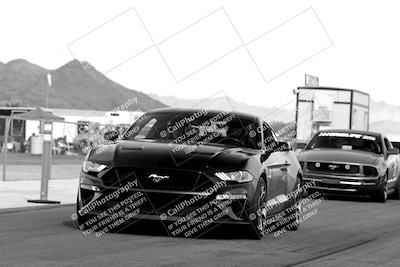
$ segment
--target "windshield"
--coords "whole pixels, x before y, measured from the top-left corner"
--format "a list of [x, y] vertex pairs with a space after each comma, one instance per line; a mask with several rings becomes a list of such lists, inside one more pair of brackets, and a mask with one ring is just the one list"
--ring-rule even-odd
[[382, 153], [382, 147], [381, 143], [377, 137], [369, 135], [352, 133], [334, 132], [322, 132], [317, 134], [310, 142], [307, 146], [305, 150], [312, 149], [330, 149], [353, 150], [358, 150], [370, 152], [380, 154]]
[[231, 112], [219, 112], [196, 111], [193, 113], [155, 113], [145, 114], [140, 118], [124, 133], [123, 140], [156, 142], [160, 142], [174, 144], [183, 144], [191, 146], [205, 144], [216, 144], [252, 148], [256, 149], [260, 139], [259, 134], [254, 135], [249, 132], [254, 131], [255, 133], [259, 122], [245, 119]]

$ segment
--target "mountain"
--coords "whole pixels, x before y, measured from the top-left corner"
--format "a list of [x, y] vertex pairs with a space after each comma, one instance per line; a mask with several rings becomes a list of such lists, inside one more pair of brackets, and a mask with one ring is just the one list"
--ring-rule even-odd
[[378, 101], [371, 101], [370, 106], [370, 130], [373, 131], [385, 133], [388, 136], [389, 140], [396, 141], [400, 141], [400, 106], [387, 104], [386, 102], [382, 101], [376, 102]]
[[199, 107], [221, 110], [230, 110], [242, 112], [252, 114], [264, 118], [269, 121], [284, 121], [286, 122], [295, 120], [295, 110], [277, 108], [273, 107], [266, 107], [250, 105], [237, 101], [230, 97], [217, 97], [213, 98], [191, 99], [182, 99], [172, 96], [161, 96], [154, 94], [148, 94], [153, 98], [158, 100], [170, 106], [180, 107], [184, 108]]
[[[199, 103], [206, 103], [207, 106], [214, 107], [218, 109], [231, 109], [256, 115], [266, 118], [267, 121], [281, 121], [285, 122], [294, 121], [295, 117], [295, 109], [283, 109], [255, 106], [236, 101], [234, 99], [230, 98], [221, 97], [209, 100], [210, 99], [182, 99], [172, 96], [161, 96], [153, 94], [150, 94], [150, 96], [170, 106], [187, 107], [194, 107], [199, 105]], [[391, 140], [396, 140], [400, 141], [400, 106], [390, 105], [383, 101], [380, 102], [371, 100], [370, 107], [370, 130], [373, 131], [385, 133]]]
[[371, 122], [382, 121], [386, 120], [387, 121], [394, 121], [398, 123], [400, 123], [400, 106], [396, 105], [390, 105], [383, 101], [375, 101], [371, 100], [370, 107], [370, 117], [371, 115], [370, 120]]
[[[16, 59], [5, 64], [0, 62], [0, 105], [17, 103], [18, 105], [31, 106], [46, 106], [46, 90], [48, 90], [49, 108], [56, 108], [80, 109], [103, 110], [111, 110], [125, 103], [130, 99], [135, 99], [136, 104], [132, 104], [128, 106], [127, 110], [141, 110], [146, 111], [155, 108], [166, 107], [164, 103], [154, 99], [143, 93], [135, 90], [128, 89], [106, 77], [92, 66], [88, 68], [84, 68], [88, 63], [74, 60], [54, 70], [48, 70], [39, 66], [22, 59]], [[52, 87], [48, 88], [47, 75], [50, 72], [52, 76]]]
[[[154, 108], [165, 107], [166, 105], [180, 107], [204, 107], [218, 109], [240, 111], [260, 116], [269, 121], [293, 121], [295, 114], [294, 107], [286, 109], [248, 105], [228, 97], [217, 97], [209, 99], [182, 99], [172, 96], [147, 95], [141, 92], [129, 89], [107, 78], [93, 67], [84, 68], [88, 63], [74, 60], [54, 70], [49, 70], [22, 59], [16, 59], [5, 64], [0, 61], [0, 106], [8, 105], [25, 106], [46, 106], [46, 90], [49, 89], [49, 108], [56, 108], [107, 110], [111, 110], [125, 103], [130, 99], [137, 99], [137, 104], [131, 104], [127, 110], [141, 110], [146, 111]], [[397, 136], [400, 141], [400, 106], [388, 104], [382, 101], [371, 101], [370, 112], [370, 130], [383, 132], [391, 136]], [[52, 73], [52, 87], [48, 89], [47, 78], [48, 73]]]
[[[229, 97], [220, 97], [209, 100], [210, 99], [181, 99], [174, 96], [162, 96], [154, 94], [148, 94], [153, 98], [158, 100], [170, 106], [185, 107], [193, 107], [199, 105], [199, 103], [205, 102], [209, 105], [219, 107], [219, 109], [234, 108], [234, 110], [262, 116], [269, 114], [277, 114], [277, 117], [282, 117], [278, 115], [285, 113], [288, 118], [290, 114], [295, 116], [294, 106], [280, 111], [276, 108], [256, 106], [243, 103], [235, 100]], [[400, 106], [388, 104], [383, 101], [375, 101], [371, 100], [370, 107], [370, 123], [376, 123], [385, 122], [385, 124], [392, 122], [400, 125]], [[400, 126], [399, 131], [400, 133]]]
[[370, 130], [373, 131], [385, 133], [388, 136], [389, 140], [396, 141], [400, 141], [400, 124], [399, 122], [384, 120], [380, 121], [371, 122], [370, 125]]

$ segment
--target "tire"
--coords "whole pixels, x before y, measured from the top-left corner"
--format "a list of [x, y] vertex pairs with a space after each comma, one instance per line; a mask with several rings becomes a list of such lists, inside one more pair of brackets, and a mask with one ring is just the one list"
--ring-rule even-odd
[[298, 230], [300, 226], [301, 206], [302, 192], [300, 191], [301, 189], [301, 182], [299, 178], [296, 188], [297, 192], [300, 192], [296, 197], [291, 205], [287, 210], [289, 210], [290, 211], [285, 213], [287, 213], [286, 218], [290, 218], [285, 228], [289, 231], [296, 231]]
[[80, 215], [78, 211], [79, 211], [81, 207], [80, 207], [78, 199], [77, 198], [76, 207], [76, 221], [78, 224], [78, 229], [82, 231], [85, 230], [89, 229], [91, 227], [87, 227], [85, 223], [86, 222], [94, 216], [86, 215]]
[[83, 217], [85, 216], [80, 215], [78, 211], [80, 210], [80, 207], [78, 199], [77, 198], [76, 207], [76, 216], [77, 220], [76, 220], [78, 224], [78, 229], [83, 230], [84, 230], [84, 225], [85, 225], [84, 223], [86, 219], [86, 218]]
[[255, 194], [254, 201], [250, 204], [251, 208], [247, 211], [250, 224], [251, 237], [258, 240], [262, 239], [265, 235], [265, 231], [268, 226], [267, 224], [266, 211], [263, 212], [263, 208], [267, 202], [267, 186], [266, 182], [264, 178], [260, 178]]
[[393, 198], [397, 200], [400, 200], [400, 177], [399, 177], [396, 184], [394, 193], [393, 194]]
[[385, 203], [387, 201], [388, 197], [387, 176], [387, 174], [380, 189], [373, 194], [372, 197], [374, 200], [380, 203]]

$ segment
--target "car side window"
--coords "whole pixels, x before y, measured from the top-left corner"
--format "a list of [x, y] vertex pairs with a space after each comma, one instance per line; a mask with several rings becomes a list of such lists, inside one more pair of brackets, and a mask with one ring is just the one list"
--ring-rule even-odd
[[276, 144], [276, 138], [275, 134], [272, 130], [267, 123], [263, 122], [263, 130], [264, 140], [265, 146], [267, 150], [272, 149], [274, 149], [274, 147]]
[[153, 127], [157, 120], [155, 119], [153, 119], [148, 122], [147, 123], [143, 128], [142, 127], [136, 136], [135, 136], [134, 140], [140, 139], [144, 139], [147, 138], [150, 132], [150, 131]]
[[384, 140], [384, 144], [385, 142], [386, 149], [392, 149], [393, 147], [390, 141], [385, 137]]

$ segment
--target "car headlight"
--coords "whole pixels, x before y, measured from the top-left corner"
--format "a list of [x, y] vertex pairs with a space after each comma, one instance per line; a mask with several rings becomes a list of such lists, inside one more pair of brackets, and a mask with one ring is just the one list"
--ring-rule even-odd
[[301, 166], [302, 170], [304, 170], [305, 164], [305, 162], [303, 161], [299, 161], [299, 163]]
[[103, 170], [108, 166], [105, 165], [96, 163], [86, 160], [84, 160], [82, 167], [82, 171], [87, 173], [88, 172], [97, 172], [97, 173]]
[[224, 181], [235, 181], [239, 183], [249, 182], [253, 181], [254, 178], [249, 172], [245, 171], [237, 171], [233, 172], [219, 172], [215, 173], [215, 176]]
[[378, 176], [378, 169], [372, 166], [363, 166], [364, 175], [367, 176], [374, 177]]

